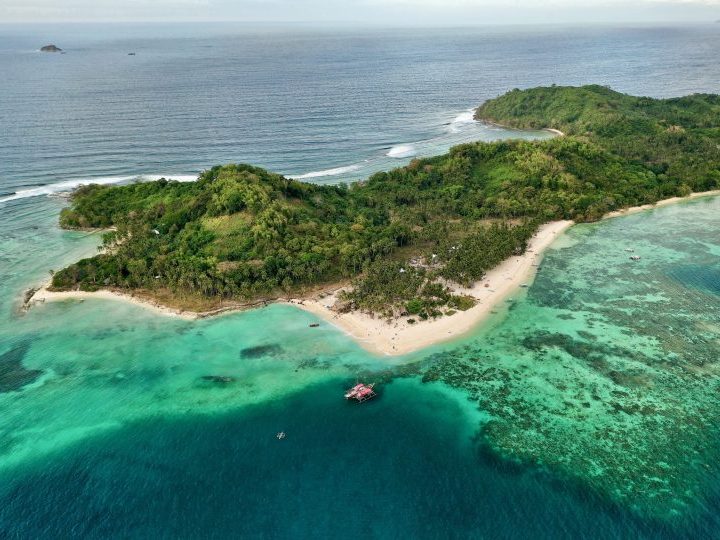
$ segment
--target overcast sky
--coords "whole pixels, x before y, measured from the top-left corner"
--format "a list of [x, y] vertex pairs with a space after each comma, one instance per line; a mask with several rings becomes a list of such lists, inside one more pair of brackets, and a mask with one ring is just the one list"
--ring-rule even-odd
[[588, 22], [668, 22], [697, 21], [711, 22], [720, 19], [720, 0], [456, 0], [0, 0], [0, 22], [79, 21], [241, 21], [349, 23], [396, 25], [416, 24], [425, 25], [513, 24]]

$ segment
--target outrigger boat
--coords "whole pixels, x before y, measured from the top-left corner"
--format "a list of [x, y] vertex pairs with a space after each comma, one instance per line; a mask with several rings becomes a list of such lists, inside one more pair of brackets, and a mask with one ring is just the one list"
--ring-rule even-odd
[[365, 385], [363, 384], [358, 384], [346, 391], [344, 398], [349, 399], [354, 398], [357, 394]]
[[354, 399], [361, 403], [370, 399], [378, 395], [373, 390], [375, 383], [367, 384], [360, 383], [346, 391], [345, 396], [344, 394], [345, 399]]

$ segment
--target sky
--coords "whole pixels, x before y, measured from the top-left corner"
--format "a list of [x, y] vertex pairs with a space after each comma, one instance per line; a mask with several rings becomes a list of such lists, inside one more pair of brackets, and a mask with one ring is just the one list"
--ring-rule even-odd
[[150, 21], [235, 21], [258, 22], [297, 22], [331, 24], [372, 24], [392, 26], [417, 25], [453, 25], [621, 22], [713, 22], [720, 19], [720, 0], [360, 0], [0, 0], [0, 23], [25, 22]]

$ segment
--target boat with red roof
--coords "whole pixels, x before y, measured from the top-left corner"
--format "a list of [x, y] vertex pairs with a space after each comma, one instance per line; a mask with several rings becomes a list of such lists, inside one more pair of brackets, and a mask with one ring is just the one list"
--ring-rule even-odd
[[373, 383], [369, 384], [359, 383], [354, 386], [346, 391], [345, 396], [346, 399], [353, 399], [361, 403], [370, 399], [371, 399], [377, 395], [373, 388], [375, 384]]

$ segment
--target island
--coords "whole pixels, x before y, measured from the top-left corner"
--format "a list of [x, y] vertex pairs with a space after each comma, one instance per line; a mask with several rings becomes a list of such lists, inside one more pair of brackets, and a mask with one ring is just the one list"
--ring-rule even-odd
[[49, 44], [42, 47], [40, 49], [41, 52], [63, 52], [62, 49], [53, 44]]
[[247, 164], [216, 166], [200, 174], [197, 182], [183, 183], [165, 180], [117, 186], [89, 185], [76, 189], [59, 222], [66, 229], [105, 229], [100, 253], [55, 272], [50, 283], [34, 295], [35, 300], [62, 298], [70, 291], [75, 294], [125, 295], [194, 316], [285, 301], [318, 314], [347, 331], [376, 353], [401, 354], [466, 332], [529, 279], [539, 263], [542, 252], [570, 223], [599, 220], [610, 213], [719, 188], [720, 178], [720, 95], [697, 95], [668, 99], [629, 96], [598, 85], [579, 87], [547, 87], [513, 91], [483, 104], [475, 111], [477, 120], [518, 128], [551, 129], [559, 136], [545, 140], [463, 144], [440, 156], [412, 161], [409, 165], [347, 185], [319, 185], [298, 181]]

